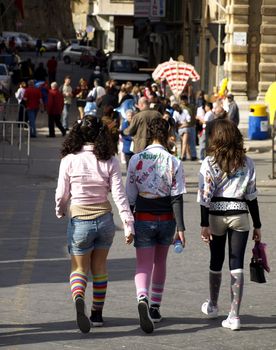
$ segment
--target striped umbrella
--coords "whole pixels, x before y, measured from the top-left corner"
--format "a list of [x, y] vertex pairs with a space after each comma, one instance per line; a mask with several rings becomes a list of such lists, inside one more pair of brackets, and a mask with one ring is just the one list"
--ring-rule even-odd
[[165, 62], [158, 65], [152, 74], [153, 80], [166, 80], [171, 90], [176, 97], [179, 97], [183, 91], [189, 79], [196, 81], [200, 79], [200, 77], [193, 66], [184, 62], [180, 61], [175, 61], [171, 58], [170, 60]]

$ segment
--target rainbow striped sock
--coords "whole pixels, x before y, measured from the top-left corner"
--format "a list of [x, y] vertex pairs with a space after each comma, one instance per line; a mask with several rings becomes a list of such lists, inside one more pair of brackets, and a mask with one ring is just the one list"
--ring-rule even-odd
[[72, 297], [74, 301], [76, 297], [78, 295], [79, 295], [84, 298], [87, 284], [87, 277], [83, 272], [77, 271], [73, 271], [70, 275], [70, 282]]
[[162, 297], [164, 286], [164, 284], [156, 284], [152, 283], [151, 303], [151, 304], [155, 304], [160, 305], [161, 303]]
[[92, 310], [102, 310], [104, 305], [107, 287], [108, 279], [108, 274], [98, 274], [93, 276], [93, 299]]

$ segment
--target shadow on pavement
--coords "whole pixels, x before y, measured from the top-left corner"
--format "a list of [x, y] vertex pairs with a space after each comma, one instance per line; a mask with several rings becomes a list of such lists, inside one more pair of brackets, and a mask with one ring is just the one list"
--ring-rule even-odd
[[[43, 261], [41, 262], [37, 261], [33, 263], [29, 262], [25, 263], [24, 269], [32, 268], [32, 275], [31, 280], [26, 284], [43, 283], [67, 283], [69, 278], [70, 270], [70, 261], [68, 257], [68, 260], [57, 260]], [[108, 265], [109, 281], [114, 281], [133, 280], [134, 278], [136, 259], [134, 258], [130, 258], [124, 259], [121, 258], [117, 259], [108, 259]], [[18, 262], [14, 263], [0, 264], [1, 278], [2, 282], [0, 287], [6, 287], [17, 286], [25, 283], [21, 281], [20, 276], [22, 269], [22, 262]]]
[[[142, 332], [138, 324], [138, 318], [119, 318], [105, 317], [105, 327], [96, 330], [92, 328], [90, 333], [85, 335], [80, 333], [77, 329], [75, 321], [64, 321], [47, 323], [17, 324], [4, 324], [0, 325], [0, 329], [9, 330], [4, 334], [0, 335], [0, 346], [6, 346], [41, 343], [57, 341], [70, 341], [82, 339], [106, 339], [119, 338], [129, 336], [164, 336], [174, 334], [183, 334], [196, 333], [207, 329], [220, 327], [221, 319], [213, 320], [198, 318], [172, 318], [164, 319], [161, 323], [156, 326], [155, 332], [149, 335]], [[276, 318], [274, 315], [270, 317], [258, 317], [247, 315], [243, 315], [243, 325], [241, 329], [242, 332], [268, 329], [276, 329]], [[184, 328], [179, 329], [165, 328], [175, 325], [183, 325]], [[122, 330], [110, 331], [111, 327], [123, 327]], [[134, 329], [125, 330], [130, 326], [134, 326]], [[193, 328], [188, 326], [194, 325]], [[187, 329], [184, 325], [188, 325]], [[249, 326], [253, 324], [256, 326]], [[21, 328], [18, 330], [15, 328]]]

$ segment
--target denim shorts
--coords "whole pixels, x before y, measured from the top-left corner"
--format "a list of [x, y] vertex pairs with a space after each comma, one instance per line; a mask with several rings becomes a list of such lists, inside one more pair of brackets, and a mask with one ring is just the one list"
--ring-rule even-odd
[[158, 244], [167, 246], [172, 244], [173, 238], [175, 233], [176, 225], [175, 220], [171, 220], [167, 221], [135, 221], [134, 226], [135, 227], [134, 246], [138, 248], [152, 247]]
[[112, 213], [108, 213], [95, 219], [87, 220], [83, 220], [75, 218], [71, 218], [68, 223], [67, 234], [68, 250], [70, 255], [84, 255], [90, 252], [94, 249], [109, 249], [112, 244], [115, 232], [115, 227]]

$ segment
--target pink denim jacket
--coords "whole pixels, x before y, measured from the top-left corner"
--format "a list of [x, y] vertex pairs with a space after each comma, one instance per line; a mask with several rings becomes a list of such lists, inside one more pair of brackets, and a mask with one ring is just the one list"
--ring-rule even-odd
[[59, 175], [55, 198], [56, 202], [56, 216], [60, 218], [66, 215], [68, 203], [80, 205], [87, 205], [91, 204], [102, 203], [108, 200], [108, 194], [110, 190], [114, 201], [118, 209], [120, 217], [124, 225], [124, 229], [126, 237], [130, 232], [134, 235], [134, 229], [133, 225], [134, 221], [129, 205], [123, 184], [120, 170], [119, 161], [114, 157], [107, 161], [98, 161], [93, 153], [93, 145], [84, 145], [81, 151], [76, 154], [69, 154], [62, 159], [60, 164]]

